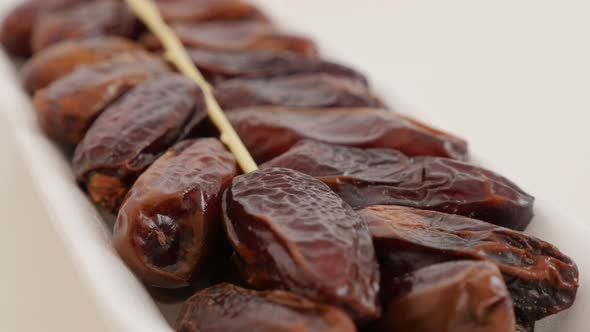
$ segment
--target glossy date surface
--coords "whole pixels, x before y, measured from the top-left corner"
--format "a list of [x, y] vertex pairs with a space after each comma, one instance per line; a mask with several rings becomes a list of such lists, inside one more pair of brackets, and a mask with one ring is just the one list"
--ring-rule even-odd
[[238, 78], [263, 78], [284, 76], [305, 73], [324, 73], [352, 78], [367, 82], [366, 78], [357, 71], [346, 66], [318, 59], [313, 59], [290, 52], [283, 52], [264, 50], [244, 50], [237, 52], [220, 51], [200, 49], [189, 49], [189, 54], [194, 63], [210, 82], [216, 84], [227, 79]]
[[13, 9], [3, 18], [1, 30], [0, 40], [5, 51], [13, 56], [26, 57], [31, 54], [30, 40], [34, 22], [37, 18], [42, 6], [40, 1], [29, 0], [18, 5]]
[[473, 261], [458, 261], [432, 265], [401, 276], [382, 281], [382, 297], [384, 304], [384, 314], [375, 325], [374, 331], [409, 331], [432, 332], [515, 332], [515, 322], [513, 305], [499, 269], [493, 263]]
[[310, 109], [278, 107], [252, 107], [237, 109], [227, 114], [229, 120], [252, 155], [259, 162], [267, 161], [285, 152], [302, 139], [310, 139], [325, 143], [364, 148], [385, 148], [396, 149], [410, 156], [423, 155], [447, 157], [464, 160], [467, 156], [467, 143], [459, 138], [422, 125], [418, 126], [395, 113], [381, 109], [365, 108], [316, 108]]
[[224, 197], [224, 223], [229, 240], [235, 250], [235, 258], [244, 280], [253, 287], [262, 289], [281, 288], [320, 302], [332, 304], [344, 309], [359, 321], [376, 318], [379, 311], [376, 303], [379, 284], [379, 273], [369, 232], [366, 225], [354, 211], [324, 184], [312, 177], [289, 169], [271, 168], [256, 171], [234, 178]]
[[194, 118], [206, 118], [206, 109], [202, 93], [196, 84], [189, 79], [177, 74], [164, 74], [153, 80], [138, 85], [105, 110], [92, 125], [76, 149], [73, 159], [73, 168], [78, 181], [84, 186], [93, 200], [109, 211], [116, 211], [128, 189], [142, 172], [168, 148], [190, 131], [187, 127]]
[[316, 177], [328, 185], [355, 209], [373, 205], [398, 205], [462, 215], [512, 229], [523, 230], [532, 219], [534, 198], [526, 193], [511, 181], [491, 171], [461, 161], [436, 157], [408, 157], [396, 150], [384, 149], [363, 149], [327, 144], [304, 139], [288, 151], [264, 164], [260, 167], [281, 167], [290, 168]]
[[297, 295], [280, 290], [256, 291], [245, 289], [231, 284], [223, 283], [200, 291], [195, 294], [184, 303], [176, 323], [176, 332], [241, 332], [246, 331], [269, 332], [285, 331], [294, 332], [355, 332], [356, 328], [348, 316], [337, 308], [328, 305], [315, 303]]
[[0, 33], [0, 40], [5, 50], [13, 56], [24, 57], [30, 56], [32, 52], [31, 45], [31, 40], [33, 29], [38, 20], [39, 16], [49, 11], [62, 9], [79, 3], [91, 1], [89, 0], [28, 0], [19, 4], [4, 17]]
[[236, 79], [223, 82], [215, 86], [215, 97], [224, 111], [242, 107], [259, 106], [319, 107], [382, 107], [383, 105], [373, 94], [367, 86], [365, 81], [341, 76], [318, 73], [316, 74], [302, 74], [283, 77], [260, 79]]
[[199, 139], [179, 142], [171, 148], [147, 169], [137, 180], [126, 197], [120, 209], [114, 229], [113, 241], [118, 253], [131, 269], [145, 282], [154, 286], [168, 288], [184, 287], [190, 284], [198, 274], [205, 273], [201, 270], [216, 253], [216, 249], [221, 237], [221, 198], [223, 191], [237, 173], [235, 159], [217, 139]]
[[82, 2], [76, 5], [53, 11], [47, 12], [40, 16], [33, 29], [31, 42], [33, 51], [37, 52], [44, 48], [63, 40], [70, 39], [80, 39], [105, 35], [110, 35], [133, 38], [139, 28], [138, 21], [127, 7], [123, 1], [113, 0], [96, 0], [94, 1]]
[[358, 211], [364, 220], [368, 223], [379, 260], [384, 280], [436, 263], [467, 259], [487, 261], [496, 264], [502, 273], [513, 300], [517, 317], [524, 321], [533, 321], [569, 308], [575, 299], [578, 286], [578, 269], [574, 262], [555, 247], [548, 243], [528, 235], [481, 221], [460, 216], [396, 206], [373, 206]]
[[268, 19], [253, 5], [245, 1], [239, 0], [156, 0], [156, 3], [164, 19], [168, 22], [199, 22], [206, 21], [257, 20], [264, 21]]
[[41, 127], [50, 138], [63, 145], [70, 146], [77, 144], [83, 137], [86, 131], [99, 114], [116, 99], [138, 84], [155, 76], [169, 71], [169, 67], [160, 58], [150, 54], [141, 52], [135, 52], [121, 55], [109, 60], [94, 64], [81, 67], [54, 82], [45, 88], [37, 91], [34, 96], [33, 103]]
[[[172, 23], [171, 27], [182, 43], [189, 48], [236, 52], [244, 50], [261, 50], [290, 52], [304, 57], [315, 58], [318, 52], [314, 43], [309, 39], [301, 36], [279, 32], [268, 22], [260, 21], [216, 21], [200, 23]], [[141, 43], [151, 50], [161, 50], [161, 42], [152, 34], [146, 34], [141, 39]]]
[[23, 67], [22, 74], [25, 86], [29, 92], [34, 92], [39, 89], [44, 88], [52, 82], [75, 70], [80, 65], [97, 63], [106, 60], [119, 56], [122, 52], [131, 52], [144, 50], [140, 45], [123, 38], [111, 36], [101, 36], [80, 40], [66, 40], [50, 46], [35, 54]]

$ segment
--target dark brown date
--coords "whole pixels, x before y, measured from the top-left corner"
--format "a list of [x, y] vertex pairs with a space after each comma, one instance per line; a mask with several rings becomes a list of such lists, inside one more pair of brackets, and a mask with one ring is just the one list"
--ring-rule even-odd
[[224, 203], [224, 214], [225, 226], [230, 242], [235, 250], [235, 258], [242, 275], [250, 286], [263, 289], [278, 288], [285, 289], [317, 301], [332, 304], [344, 309], [360, 321], [376, 318], [379, 312], [376, 301], [379, 284], [379, 275], [369, 232], [366, 226], [354, 211], [324, 184], [312, 177], [289, 169], [270, 168], [249, 173], [235, 178], [225, 194]]
[[38, 13], [40, 9], [40, 1], [35, 1], [31, 0], [20, 4], [9, 12], [2, 22], [1, 38], [0, 38], [3, 48], [10, 54], [14, 56], [25, 57], [31, 55], [30, 39], [32, 31], [33, 23], [37, 18]]
[[[261, 21], [218, 21], [216, 22], [194, 23], [174, 23], [171, 27], [184, 45], [190, 48], [233, 52], [254, 49], [291, 52], [309, 58], [315, 58], [318, 52], [313, 41], [303, 37], [277, 32], [271, 24]], [[141, 43], [151, 50], [161, 50], [161, 43], [153, 34], [149, 33], [141, 37]]]
[[396, 149], [410, 156], [425, 155], [447, 157], [457, 159], [466, 159], [467, 145], [464, 140], [425, 126], [418, 126], [395, 113], [380, 109], [362, 108], [329, 108], [303, 109], [279, 107], [253, 107], [251, 108], [237, 109], [228, 113], [228, 118], [254, 158], [259, 162], [267, 161], [285, 152], [302, 139], [311, 139], [326, 143], [365, 148], [385, 148]]
[[306, 140], [300, 142], [285, 153], [261, 166], [262, 168], [271, 167], [281, 167], [290, 168], [316, 177], [325, 183], [355, 209], [373, 205], [400, 205], [461, 215], [486, 221], [500, 226], [523, 231], [532, 219], [534, 198], [523, 191], [509, 180], [491, 171], [460, 161], [436, 157], [416, 157], [410, 158], [398, 151], [387, 149], [363, 149], [340, 146]]
[[247, 20], [251, 21], [256, 20], [265, 21], [269, 20], [253, 5], [241, 0], [157, 0], [157, 4], [164, 19], [169, 22], [191, 22], [214, 21]]
[[128, 40], [122, 38], [110, 36], [102, 36], [79, 40], [66, 40], [50, 46], [35, 54], [24, 66], [22, 72], [25, 86], [29, 92], [33, 92], [46, 86], [76, 69], [80, 65], [97, 63], [106, 60], [114, 58], [124, 52], [131, 52], [144, 50], [141, 46]]
[[114, 101], [134, 86], [159, 74], [169, 71], [169, 67], [158, 57], [145, 53], [136, 52], [123, 54], [112, 59], [95, 64], [82, 66], [69, 74], [55, 81], [44, 89], [39, 90], [34, 94], [33, 102], [41, 127], [50, 138], [65, 146], [73, 146], [79, 142], [91, 124], [102, 111]]
[[228, 79], [237, 78], [264, 78], [284, 76], [303, 73], [324, 73], [352, 78], [367, 82], [366, 78], [358, 72], [352, 69], [342, 65], [317, 59], [312, 59], [290, 52], [282, 52], [263, 50], [245, 50], [238, 52], [219, 51], [200, 49], [189, 49], [189, 54], [194, 63], [209, 80], [215, 84]]
[[186, 301], [182, 307], [176, 325], [176, 332], [242, 332], [246, 331], [267, 332], [287, 331], [292, 332], [352, 332], [356, 331], [354, 324], [346, 314], [338, 309], [329, 305], [316, 303], [294, 294], [279, 290], [261, 291], [249, 290], [225, 283], [199, 291]]
[[115, 247], [122, 258], [133, 271], [147, 283], [157, 287], [174, 288], [186, 286], [201, 272], [203, 266], [215, 251], [221, 232], [221, 198], [223, 191], [237, 173], [236, 163], [233, 157], [217, 139], [200, 139], [180, 142], [171, 148], [147, 169], [137, 180], [129, 192], [119, 212], [114, 229], [113, 239]]
[[134, 16], [123, 1], [111, 0], [98, 0], [90, 2], [85, 2], [72, 6], [66, 8], [45, 13], [39, 17], [33, 29], [31, 40], [33, 52], [36, 52], [44, 48], [63, 40], [70, 39], [80, 39], [104, 35], [112, 35], [126, 37], [133, 37], [137, 32], [139, 27], [138, 22]]
[[264, 79], [235, 79], [220, 83], [215, 89], [215, 96], [223, 110], [229, 110], [242, 107], [259, 106], [319, 107], [382, 107], [383, 105], [373, 94], [367, 86], [365, 81], [341, 76], [319, 73], [315, 74], [304, 74]]
[[375, 326], [374, 331], [409, 331], [432, 332], [515, 332], [515, 322], [513, 305], [499, 269], [490, 262], [459, 261], [437, 264], [423, 268], [402, 276], [382, 281], [382, 296], [384, 304], [384, 314]]
[[516, 327], [516, 332], [534, 332], [535, 330], [535, 322], [519, 322], [517, 318]]
[[31, 37], [33, 29], [40, 15], [47, 11], [63, 8], [79, 3], [85, 2], [88, 0], [30, 0], [19, 4], [12, 10], [8, 14], [3, 20], [0, 35], [0, 39], [3, 46], [6, 51], [13, 56], [26, 57], [30, 56], [32, 52], [31, 47]]
[[86, 189], [93, 200], [109, 211], [116, 211], [128, 189], [139, 175], [168, 148], [184, 136], [185, 132], [191, 129], [186, 127], [196, 118], [206, 118], [207, 112], [203, 96], [197, 85], [189, 79], [175, 74], [164, 74], [155, 80], [144, 82], [131, 90], [103, 112], [92, 125], [76, 149], [73, 160], [73, 166], [77, 179]]
[[513, 230], [500, 227], [481, 221], [460, 216], [397, 206], [373, 206], [358, 211], [369, 225], [383, 274], [383, 280], [404, 274], [435, 263], [466, 259], [481, 260], [495, 263], [503, 274], [514, 303], [517, 317], [523, 321], [533, 321], [569, 308], [575, 299], [578, 286], [578, 270], [574, 262], [549, 243]]

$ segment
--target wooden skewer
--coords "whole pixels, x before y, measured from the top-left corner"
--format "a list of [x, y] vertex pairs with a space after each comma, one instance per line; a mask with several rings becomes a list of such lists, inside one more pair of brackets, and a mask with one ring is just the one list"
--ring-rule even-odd
[[239, 165], [245, 174], [258, 169], [257, 165], [230, 123], [218, 103], [214, 96], [212, 87], [205, 79], [190, 58], [186, 49], [171, 29], [164, 21], [156, 5], [153, 0], [126, 0], [128, 7], [135, 13], [160, 41], [164, 47], [166, 59], [173, 64], [182, 73], [195, 81], [201, 89], [204, 95], [208, 112], [208, 116], [220, 132], [220, 139], [229, 149], [234, 155]]

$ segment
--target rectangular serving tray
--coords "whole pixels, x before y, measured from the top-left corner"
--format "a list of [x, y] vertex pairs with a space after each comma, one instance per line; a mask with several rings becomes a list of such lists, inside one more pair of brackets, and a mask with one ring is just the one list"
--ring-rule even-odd
[[[52, 224], [67, 249], [64, 255], [71, 255], [85, 287], [97, 306], [104, 321], [111, 331], [141, 332], [150, 331], [172, 331], [171, 324], [174, 320], [180, 304], [157, 301], [119, 259], [111, 244], [112, 221], [102, 215], [77, 186], [69, 162], [61, 151], [46, 138], [38, 127], [29, 98], [20, 86], [18, 74], [12, 62], [2, 53], [0, 57], [0, 89], [6, 97], [0, 100], [0, 121], [4, 121], [11, 128], [10, 132], [0, 134], [13, 136], [26, 168], [30, 175], [43, 205], [35, 208], [45, 209], [49, 218], [48, 222]], [[538, 199], [535, 210], [536, 215], [527, 233], [537, 236], [554, 244], [574, 259], [579, 266], [581, 277], [577, 301], [571, 309], [537, 323], [537, 332], [579, 332], [588, 330], [584, 315], [590, 313], [590, 296], [586, 288], [590, 266], [590, 256], [584, 254], [590, 237], [590, 228], [565, 216], [546, 202]], [[17, 2], [4, 0], [0, 6], [0, 16]], [[491, 169], [495, 167], [475, 156], [475, 162]]]

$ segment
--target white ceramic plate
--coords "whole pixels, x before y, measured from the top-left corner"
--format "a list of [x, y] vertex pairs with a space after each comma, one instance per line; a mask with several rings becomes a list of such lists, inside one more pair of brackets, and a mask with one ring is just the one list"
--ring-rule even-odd
[[[178, 304], [157, 303], [122, 262], [112, 248], [110, 237], [111, 229], [76, 184], [69, 163], [60, 152], [38, 129], [29, 98], [21, 89], [13, 66], [5, 56], [0, 56], [0, 71], [4, 78], [0, 82], [0, 89], [7, 98], [0, 100], [0, 120], [9, 123], [25, 164], [29, 171], [45, 210], [72, 257], [84, 283], [108, 326], [114, 331], [171, 331], [170, 322], [174, 320]], [[536, 201], [536, 218], [527, 232], [555, 244], [578, 263], [581, 274], [581, 285], [575, 306], [569, 310], [538, 323], [538, 331], [580, 332], [584, 330], [584, 315], [590, 305], [590, 296], [587, 292], [586, 286], [590, 269], [590, 257], [583, 255], [585, 245], [590, 236], [590, 228], [568, 219], [542, 201]], [[493, 169], [493, 166], [476, 158], [481, 164]], [[10, 8], [9, 4], [3, 3], [1, 9]]]

